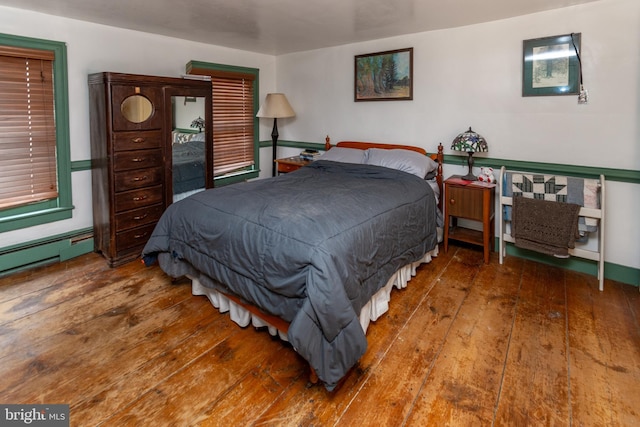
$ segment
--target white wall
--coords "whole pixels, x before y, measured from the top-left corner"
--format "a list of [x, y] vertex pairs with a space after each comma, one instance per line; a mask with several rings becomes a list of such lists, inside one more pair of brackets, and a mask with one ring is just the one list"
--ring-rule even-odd
[[[100, 25], [0, 6], [0, 33], [65, 42], [67, 46], [68, 63], [71, 155], [71, 161], [90, 160], [90, 152], [88, 95], [87, 74], [105, 71], [175, 77], [185, 73], [185, 65], [192, 60], [259, 68], [261, 97], [275, 90], [275, 57], [237, 50]], [[91, 181], [91, 171], [72, 172], [72, 185], [74, 210], [72, 219], [16, 231], [0, 233], [0, 248], [92, 226]], [[263, 134], [268, 135], [270, 131], [267, 125]]]
[[[0, 33], [67, 42], [68, 52], [71, 149], [72, 161], [90, 159], [87, 74], [103, 71], [179, 76], [188, 60], [196, 60], [260, 68], [260, 101], [269, 91], [285, 92], [297, 114], [295, 118], [279, 120], [280, 139], [321, 142], [328, 133], [334, 142], [345, 139], [415, 144], [432, 151], [439, 141], [447, 147], [453, 137], [470, 126], [487, 138], [491, 157], [498, 158], [640, 170], [640, 24], [640, 2], [636, 0], [604, 0], [594, 3], [484, 24], [446, 30], [423, 33], [274, 57], [61, 18], [0, 6]], [[522, 40], [565, 33], [582, 32], [583, 79], [591, 97], [587, 106], [577, 106], [577, 96], [521, 98]], [[407, 47], [414, 47], [414, 101], [357, 103], [353, 101], [354, 55]], [[640, 269], [640, 229], [636, 226], [640, 203], [640, 185], [609, 182], [607, 190], [608, 218], [604, 227], [607, 233], [606, 261]], [[0, 234], [1, 247], [92, 226], [90, 171], [72, 173], [74, 214], [71, 220]], [[270, 147], [261, 151], [262, 177], [270, 176], [271, 168]], [[261, 120], [260, 139], [268, 141], [272, 122]], [[457, 173], [464, 168], [447, 165], [445, 174]], [[295, 154], [297, 150], [280, 149], [279, 155]]]
[[[638, 170], [640, 166], [640, 0], [603, 0], [584, 5], [467, 27], [422, 33], [281, 56], [277, 57], [277, 90], [286, 94], [297, 114], [295, 118], [283, 120], [280, 130], [281, 139], [322, 142], [328, 133], [334, 142], [345, 139], [414, 144], [433, 151], [439, 141], [445, 145], [445, 153], [452, 153], [448, 147], [453, 138], [470, 126], [488, 140], [490, 157], [495, 158]], [[523, 40], [572, 33], [581, 33], [584, 82], [590, 96], [588, 105], [577, 105], [577, 96], [521, 97]], [[414, 47], [414, 101], [354, 102], [354, 55], [397, 49]], [[605, 260], [634, 268], [640, 268], [640, 228], [636, 225], [640, 206], [640, 186], [610, 181], [607, 190], [608, 218], [605, 225], [607, 236]], [[446, 166], [445, 175], [461, 172], [462, 168]]]

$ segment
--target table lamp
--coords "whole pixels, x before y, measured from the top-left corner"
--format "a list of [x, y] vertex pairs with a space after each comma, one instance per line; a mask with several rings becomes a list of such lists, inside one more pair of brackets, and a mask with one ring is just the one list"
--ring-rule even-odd
[[460, 134], [454, 139], [451, 145], [451, 150], [466, 152], [468, 153], [468, 174], [461, 178], [465, 180], [473, 181], [477, 180], [477, 178], [472, 171], [474, 161], [473, 160], [473, 154], [476, 152], [488, 152], [488, 146], [486, 141], [482, 136], [475, 132], [470, 127], [467, 131]]

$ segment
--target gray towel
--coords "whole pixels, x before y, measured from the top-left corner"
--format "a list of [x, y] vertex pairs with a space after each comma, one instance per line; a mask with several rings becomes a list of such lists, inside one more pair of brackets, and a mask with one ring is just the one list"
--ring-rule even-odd
[[559, 257], [569, 257], [568, 248], [575, 248], [575, 240], [578, 236], [578, 214], [581, 206], [573, 203], [556, 202], [539, 199], [533, 199], [522, 197], [513, 197], [512, 237], [514, 237], [516, 246]]

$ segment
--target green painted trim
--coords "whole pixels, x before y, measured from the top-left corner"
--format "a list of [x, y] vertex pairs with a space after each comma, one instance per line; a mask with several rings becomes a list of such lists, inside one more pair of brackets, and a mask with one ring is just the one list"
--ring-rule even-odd
[[[558, 267], [591, 275], [597, 278], [597, 262], [581, 258], [573, 257], [562, 259], [542, 254], [532, 251], [515, 247], [513, 244], [506, 242], [506, 253], [509, 255], [538, 262], [547, 265]], [[636, 286], [640, 286], [640, 269], [629, 267], [607, 262], [605, 262], [604, 268], [605, 278], [619, 282]], [[495, 245], [496, 251], [499, 246], [498, 238], [495, 238]]]
[[86, 228], [67, 233], [36, 240], [7, 247], [0, 249], [0, 275], [5, 275], [24, 270], [37, 266], [70, 259], [93, 251], [93, 228]]
[[93, 237], [91, 237], [76, 243], [71, 244], [71, 245], [64, 248], [60, 251], [60, 261], [65, 261], [94, 251], [94, 241]]
[[[326, 145], [323, 143], [304, 142], [285, 140], [278, 140], [278, 146], [297, 148], [304, 149], [314, 149], [324, 151]], [[264, 146], [271, 146], [272, 142], [268, 140], [268, 145]]]
[[68, 219], [72, 217], [72, 211], [75, 207], [71, 206], [67, 207], [43, 209], [33, 212], [28, 212], [10, 216], [11, 217], [0, 218], [0, 233], [30, 227], [36, 225], [57, 221]]
[[92, 168], [91, 160], [82, 160], [80, 161], [72, 161], [71, 164], [71, 172], [75, 172], [82, 171], [91, 170]]
[[[483, 167], [492, 167], [497, 171], [503, 166], [511, 170], [519, 170], [531, 172], [573, 176], [589, 178], [599, 177], [602, 173], [606, 180], [631, 183], [640, 184], [640, 170], [631, 170], [607, 168], [603, 168], [565, 164], [545, 163], [481, 157], [474, 157], [474, 166]], [[445, 164], [455, 164], [467, 166], [467, 156], [451, 155], [445, 155], [444, 160]]]
[[188, 73], [192, 68], [201, 68], [213, 70], [218, 71], [222, 71], [240, 73], [244, 73], [254, 75], [257, 79], [259, 75], [259, 68], [238, 66], [218, 63], [214, 63], [202, 61], [192, 60], [185, 65], [185, 69]]
[[247, 171], [229, 175], [225, 175], [221, 177], [215, 178], [215, 187], [220, 187], [236, 183], [247, 181], [247, 180], [257, 178], [259, 175], [259, 171], [254, 169]]
[[630, 267], [617, 264], [609, 263], [605, 262], [605, 277], [619, 282], [628, 284], [640, 287], [640, 269]]
[[[305, 149], [310, 149], [308, 148], [324, 151], [325, 147], [325, 143], [302, 142], [298, 141], [282, 140], [278, 140], [278, 146]], [[272, 140], [266, 140], [264, 141], [260, 141], [260, 148], [272, 147]]]
[[72, 218], [72, 196], [70, 148], [69, 117], [68, 77], [66, 44], [61, 42], [4, 34], [0, 33], [0, 44], [10, 46], [54, 51], [54, 98], [56, 122], [56, 147], [58, 182], [58, 199], [7, 209], [0, 212], [0, 232], [14, 230]]

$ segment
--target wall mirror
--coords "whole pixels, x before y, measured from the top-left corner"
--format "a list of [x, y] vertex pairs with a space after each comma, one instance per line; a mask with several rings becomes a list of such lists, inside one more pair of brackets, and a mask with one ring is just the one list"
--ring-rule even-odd
[[205, 127], [205, 97], [179, 96], [171, 96], [172, 122], [172, 132], [171, 136], [172, 158], [173, 202], [180, 200], [192, 194], [202, 191], [206, 188], [206, 167], [207, 163], [206, 148], [206, 133], [211, 131]]
[[142, 123], [151, 117], [153, 110], [153, 104], [145, 97], [136, 93], [136, 95], [132, 95], [125, 98], [121, 104], [121, 112], [124, 117], [131, 122], [136, 123]]

